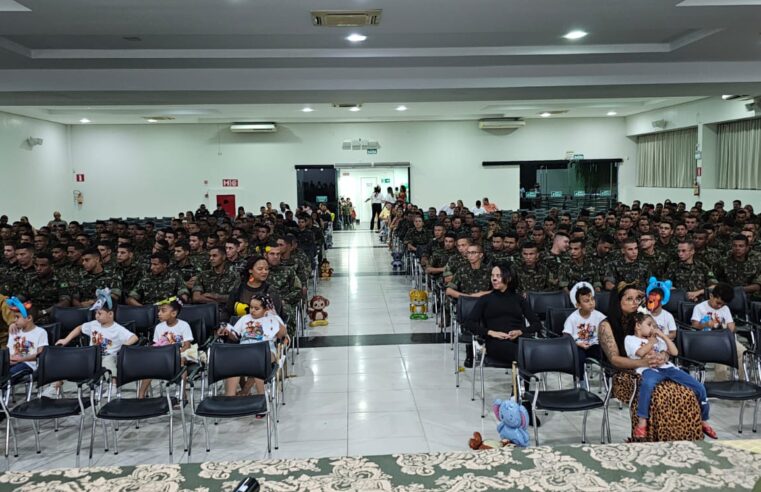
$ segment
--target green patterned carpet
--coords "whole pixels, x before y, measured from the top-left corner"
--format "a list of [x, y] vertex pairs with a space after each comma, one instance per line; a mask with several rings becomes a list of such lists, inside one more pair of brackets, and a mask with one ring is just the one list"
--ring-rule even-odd
[[672, 442], [674, 443], [591, 445], [458, 452], [316, 459], [292, 459], [164, 465], [144, 465], [133, 467], [104, 467], [54, 470], [38, 472], [9, 472], [0, 476], [0, 490], [35, 491], [148, 491], [228, 491], [249, 474], [259, 479], [264, 491], [341, 491], [350, 490], [373, 491], [476, 491], [499, 490], [563, 491], [573, 490], [596, 491], [741, 490], [752, 489], [761, 476], [761, 454], [709, 442]]

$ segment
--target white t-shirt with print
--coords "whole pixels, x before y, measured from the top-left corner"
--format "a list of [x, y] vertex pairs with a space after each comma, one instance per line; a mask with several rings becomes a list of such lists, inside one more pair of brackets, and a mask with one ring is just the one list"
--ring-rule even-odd
[[661, 309], [661, 312], [657, 315], [652, 315], [653, 318], [658, 326], [664, 334], [669, 335], [671, 331], [676, 331], [677, 329], [674, 317], [671, 313], [664, 309]]
[[190, 326], [185, 320], [177, 320], [177, 323], [171, 327], [165, 322], [159, 323], [155, 328], [153, 338], [154, 344], [161, 342], [163, 344], [167, 345], [174, 344], [181, 345], [185, 342], [191, 342], [194, 340]]
[[734, 322], [730, 310], [726, 305], [717, 310], [711, 307], [707, 300], [700, 303], [694, 307], [691, 319], [693, 321], [704, 323], [711, 320], [715, 320], [724, 325]]
[[587, 318], [583, 317], [578, 309], [565, 319], [563, 333], [571, 335], [576, 342], [586, 342], [592, 345], [599, 344], [598, 333], [598, 329], [601, 322], [606, 319], [606, 315], [594, 309]]
[[236, 323], [232, 330], [238, 335], [241, 344], [254, 343], [268, 341], [273, 352], [275, 351], [274, 342], [275, 337], [280, 329], [280, 325], [284, 323], [279, 316], [271, 314], [266, 315], [260, 318], [253, 318], [249, 313], [239, 319]]
[[[45, 330], [36, 325], [31, 331], [19, 331], [14, 334], [9, 334], [8, 343], [9, 352], [10, 356], [18, 355], [26, 357], [36, 353], [40, 347], [48, 346], [48, 336]], [[36, 369], [37, 365], [37, 361], [28, 361], [24, 362], [32, 369]]]
[[83, 334], [90, 337], [90, 345], [95, 345], [100, 346], [101, 350], [104, 355], [116, 355], [120, 349], [134, 334], [121, 325], [115, 322], [110, 327], [104, 327], [99, 321], [95, 320], [83, 324], [81, 330]]
[[[630, 335], [625, 338], [625, 345], [627, 356], [631, 359], [638, 360], [642, 358], [635, 353], [643, 346], [648, 343], [647, 339], [631, 335]], [[664, 340], [658, 338], [656, 343], [652, 350], [659, 353], [667, 351], [667, 346]], [[664, 368], [675, 367], [670, 361], [657, 367], [659, 368]], [[654, 368], [641, 367], [636, 369], [637, 374], [642, 374], [647, 369], [652, 369]]]

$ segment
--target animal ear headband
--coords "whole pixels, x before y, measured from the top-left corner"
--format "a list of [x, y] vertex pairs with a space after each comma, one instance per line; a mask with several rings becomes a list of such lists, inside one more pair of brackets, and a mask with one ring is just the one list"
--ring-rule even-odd
[[96, 294], [97, 300], [90, 309], [95, 311], [100, 309], [106, 306], [109, 310], [113, 309], [113, 303], [111, 295], [110, 288], [106, 288], [102, 289], [97, 289]]
[[29, 317], [28, 311], [32, 306], [31, 302], [22, 303], [17, 297], [12, 297], [6, 300], [6, 304], [8, 305], [11, 310], [19, 313], [25, 318]]
[[595, 289], [591, 284], [587, 282], [577, 282], [572, 288], [570, 292], [570, 296], [571, 304], [574, 305], [576, 304], [576, 292], [583, 287], [587, 287], [594, 295]]
[[176, 296], [172, 296], [163, 300], [161, 300], [155, 303], [155, 305], [160, 306], [170, 304], [174, 302], [177, 302], [180, 306], [184, 306], [181, 300], [177, 297]]

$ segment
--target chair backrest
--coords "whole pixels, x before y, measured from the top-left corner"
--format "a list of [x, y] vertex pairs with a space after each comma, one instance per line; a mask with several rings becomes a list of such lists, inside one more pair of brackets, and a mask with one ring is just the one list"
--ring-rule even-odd
[[38, 326], [43, 329], [47, 332], [48, 341], [48, 345], [54, 345], [61, 337], [61, 333], [62, 329], [61, 327], [61, 323], [57, 322]]
[[734, 334], [729, 330], [693, 331], [695, 330], [681, 330], [678, 339], [678, 347], [680, 355], [690, 359], [705, 363], [714, 363], [723, 364], [734, 368], [738, 367], [736, 343]]
[[180, 354], [178, 345], [169, 345], [157, 347], [134, 345], [130, 346], [123, 346], [119, 351], [117, 357], [117, 387], [128, 383], [143, 379], [170, 380], [180, 371]]
[[567, 308], [571, 307], [568, 295], [562, 291], [555, 292], [528, 292], [528, 298], [529, 304], [534, 313], [542, 320], [546, 320], [547, 311], [550, 307], [559, 308]]
[[215, 303], [209, 303], [207, 304], [196, 304], [183, 306], [178, 318], [188, 322], [194, 319], [204, 319], [207, 329], [216, 329], [218, 326], [218, 305]]
[[543, 372], [560, 372], [569, 374], [579, 377], [578, 370], [578, 356], [576, 344], [571, 337], [564, 336], [559, 338], [542, 339], [520, 338], [518, 350], [518, 364], [521, 369], [537, 374]]
[[678, 316], [680, 309], [679, 304], [687, 300], [686, 291], [681, 289], [675, 289], [670, 291], [670, 295], [669, 302], [662, 307], [673, 315]]
[[460, 296], [457, 300], [457, 319], [458, 323], [463, 324], [463, 323], [476, 321], [478, 320], [472, 320], [471, 317], [474, 308], [478, 302], [480, 298], [474, 297], [464, 296]]
[[234, 315], [236, 316], [231, 316], [228, 322], [229, 324], [233, 326], [237, 323], [240, 318], [240, 316]]
[[93, 312], [88, 308], [65, 308], [57, 307], [53, 309], [52, 316], [53, 321], [61, 323], [62, 334], [68, 334], [75, 328], [80, 325], [93, 319]]
[[212, 384], [226, 378], [238, 376], [252, 377], [267, 380], [272, 370], [271, 352], [268, 343], [236, 344], [225, 344], [215, 343], [210, 345], [210, 352], [208, 360], [208, 382]]
[[595, 297], [596, 305], [595, 309], [601, 312], [607, 316], [609, 312], [610, 308], [610, 303], [612, 299], [616, 299], [611, 295], [611, 291], [601, 291], [595, 293]]
[[676, 314], [678, 320], [682, 322], [687, 324], [691, 324], [691, 319], [693, 312], [694, 307], [698, 304], [688, 301], [683, 301], [679, 303], [678, 311]]
[[734, 296], [732, 301], [727, 305], [734, 318], [746, 319], [749, 310], [747, 297], [743, 287], [742, 286], [734, 287]]
[[199, 318], [189, 321], [188, 323], [190, 327], [192, 335], [193, 335], [194, 343], [201, 344], [205, 342], [209, 335], [209, 330], [207, 330], [206, 325], [203, 319]]
[[4, 377], [8, 376], [10, 367], [10, 359], [9, 350], [6, 346], [6, 348], [0, 350], [0, 378], [4, 378]]
[[156, 306], [152, 305], [139, 306], [119, 305], [116, 311], [115, 318], [116, 322], [123, 325], [128, 322], [133, 321], [135, 330], [140, 333], [150, 333], [157, 323]]
[[101, 366], [101, 356], [100, 347], [96, 346], [74, 347], [47, 346], [40, 354], [38, 358], [38, 367], [36, 373], [36, 380], [39, 387], [53, 382], [63, 380], [74, 381], [82, 381], [93, 377]]
[[761, 323], [761, 302], [757, 301], [750, 302], [750, 321], [754, 323]]
[[570, 308], [559, 308], [551, 307], [548, 308], [545, 323], [545, 327], [551, 332], [557, 334], [561, 334], [563, 330], [565, 321], [576, 309]]

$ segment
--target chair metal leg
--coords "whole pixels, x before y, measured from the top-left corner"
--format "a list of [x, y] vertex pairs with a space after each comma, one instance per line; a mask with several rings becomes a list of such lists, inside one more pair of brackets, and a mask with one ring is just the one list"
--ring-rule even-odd
[[484, 418], [485, 416], [485, 388], [484, 365], [484, 354], [482, 354], [481, 362], [480, 367], [481, 392], [481, 401], [482, 405], [481, 417]]
[[[471, 401], [475, 401], [475, 391], [476, 371], [475, 367], [474, 366], [472, 373], [472, 382]], [[474, 361], [475, 359], [475, 345], [473, 350], [474, 354]]]
[[[180, 407], [182, 426], [184, 451], [188, 452], [188, 440], [187, 433], [186, 420], [184, 406], [181, 399]], [[183, 396], [180, 398], [184, 398], [184, 394]]]
[[173, 454], [173, 411], [170, 410], [169, 417], [169, 452], [170, 458]]
[[205, 416], [203, 419], [203, 424], [205, 433], [206, 447], [206, 452], [210, 452], [210, 445], [208, 428], [207, 419]]
[[97, 421], [94, 417], [91, 424], [91, 433], [90, 438], [89, 449], [88, 460], [92, 460], [94, 443], [95, 435], [95, 430], [97, 425]]
[[738, 433], [742, 433], [743, 429], [743, 418], [745, 403], [747, 402], [743, 401], [742, 400], [739, 416], [739, 422]]
[[37, 455], [41, 453], [41, 451], [39, 433], [38, 425], [36, 421], [32, 421], [33, 431], [35, 437], [36, 451]]
[[103, 431], [104, 435], [104, 451], [107, 452], [109, 451], [108, 436], [106, 422], [102, 420]]
[[113, 423], [112, 426], [114, 437], [114, 450], [115, 448], [114, 454], [118, 456], [119, 451], [118, 446], [118, 427], [113, 426]]
[[754, 410], [753, 423], [752, 432], [757, 432], [757, 421], [758, 413], [759, 401], [758, 398], [755, 402]]
[[79, 457], [81, 449], [82, 437], [84, 426], [84, 415], [83, 413], [80, 417], [79, 429], [78, 436], [77, 447], [76, 456]]
[[266, 415], [267, 437], [267, 443], [268, 455], [271, 454], [271, 420], [269, 412]]
[[607, 408], [603, 406], [603, 416], [601, 424], [601, 433], [600, 442], [601, 444], [605, 444], [605, 432], [607, 417]]
[[535, 443], [536, 446], [539, 446], [538, 429], [536, 413], [537, 411], [535, 405], [532, 405], [532, 417], [534, 433]]
[[18, 451], [18, 445], [15, 427], [11, 421], [10, 426], [11, 432], [14, 444], [14, 457], [18, 457], [19, 456]]
[[10, 435], [11, 431], [10, 418], [6, 418], [6, 422], [5, 443], [5, 450], [4, 454], [5, 458], [8, 458], [9, 453], [10, 441]]
[[582, 434], [582, 444], [586, 444], [586, 426], [588, 415], [588, 411], [584, 411], [583, 419]]

